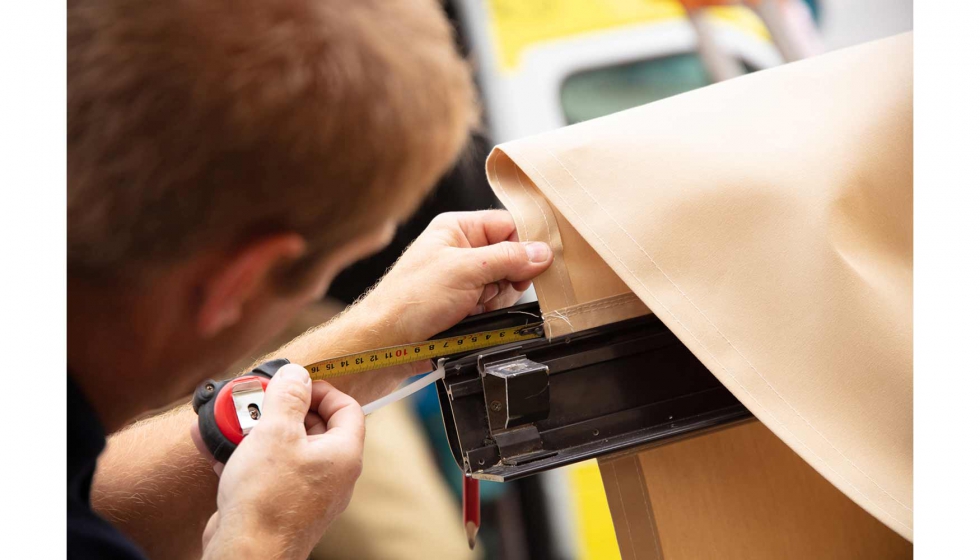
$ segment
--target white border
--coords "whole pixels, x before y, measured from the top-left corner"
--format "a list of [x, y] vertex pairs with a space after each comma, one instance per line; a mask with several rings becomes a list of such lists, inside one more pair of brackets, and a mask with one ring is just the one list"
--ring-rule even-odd
[[66, 541], [65, 338], [66, 273], [65, 269], [66, 39], [66, 11], [64, 2], [5, 2], [0, 10], [0, 208], [0, 299], [0, 346], [3, 350], [3, 396], [0, 407], [3, 430], [0, 475], [3, 485], [0, 513], [0, 556], [11, 558], [64, 558]]
[[975, 356], [980, 343], [980, 178], [977, 167], [980, 159], [980, 73], [980, 10], [974, 2], [949, 3], [920, 1], [915, 5], [914, 110], [915, 257], [914, 294], [915, 457], [914, 488], [916, 556], [920, 558], [977, 558], [977, 534], [980, 529], [980, 362]]

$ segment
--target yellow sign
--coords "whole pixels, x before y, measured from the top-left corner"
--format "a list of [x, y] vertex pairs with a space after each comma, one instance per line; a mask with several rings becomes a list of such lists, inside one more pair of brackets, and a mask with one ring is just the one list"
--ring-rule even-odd
[[[675, 0], [488, 0], [491, 31], [499, 67], [506, 71], [518, 69], [523, 52], [529, 47], [544, 42], [567, 38], [610, 29], [654, 22], [664, 22], [686, 18], [685, 9]], [[765, 39], [769, 36], [764, 24], [750, 9], [739, 6], [708, 8], [710, 16]]]
[[573, 498], [575, 516], [577, 523], [578, 559], [583, 560], [617, 560], [621, 558], [613, 523], [597, 461], [593, 459], [566, 467], [571, 488], [570, 494]]

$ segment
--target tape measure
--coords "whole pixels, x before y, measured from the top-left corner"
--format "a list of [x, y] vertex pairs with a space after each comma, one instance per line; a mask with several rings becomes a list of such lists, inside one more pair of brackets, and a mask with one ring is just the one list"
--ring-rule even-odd
[[[265, 388], [273, 375], [290, 361], [283, 359], [277, 359], [262, 364], [244, 376], [223, 381], [207, 380], [196, 389], [191, 405], [199, 417], [198, 424], [202, 441], [217, 461], [224, 464], [261, 416]], [[523, 325], [472, 333], [360, 352], [321, 361], [305, 366], [313, 380], [323, 380], [425, 360], [429, 360], [496, 346], [544, 337], [542, 322]]]
[[543, 337], [543, 324], [539, 322], [518, 327], [491, 330], [403, 345], [395, 346], [351, 354], [318, 362], [305, 366], [313, 380], [322, 380], [430, 359], [434, 359], [510, 343]]
[[246, 375], [223, 381], [207, 380], [196, 389], [192, 401], [193, 410], [198, 414], [198, 425], [202, 441], [215, 459], [224, 464], [261, 416], [265, 389], [273, 375], [283, 366], [290, 362], [285, 359], [278, 359], [263, 363]]

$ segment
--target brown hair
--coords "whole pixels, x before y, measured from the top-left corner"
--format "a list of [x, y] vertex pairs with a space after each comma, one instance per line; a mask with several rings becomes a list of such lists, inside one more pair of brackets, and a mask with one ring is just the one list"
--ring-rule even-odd
[[406, 218], [460, 150], [476, 120], [475, 96], [467, 66], [454, 49], [451, 27], [432, 0], [68, 0], [68, 259], [69, 273], [111, 275], [148, 264], [174, 261], [209, 243], [238, 243], [245, 236], [275, 231], [298, 231], [322, 252], [348, 240], [382, 217]]

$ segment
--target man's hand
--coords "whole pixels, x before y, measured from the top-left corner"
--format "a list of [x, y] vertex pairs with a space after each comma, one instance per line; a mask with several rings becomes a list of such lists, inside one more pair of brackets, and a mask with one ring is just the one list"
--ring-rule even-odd
[[[554, 258], [549, 245], [540, 242], [522, 243], [517, 241], [517, 231], [512, 217], [504, 210], [440, 214], [405, 252], [391, 270], [371, 292], [334, 321], [321, 328], [309, 332], [262, 359], [287, 358], [293, 363], [308, 364], [327, 358], [350, 353], [425, 340], [453, 326], [468, 315], [511, 306], [531, 284], [531, 280], [549, 268]], [[410, 376], [430, 371], [432, 365], [427, 361], [337, 378], [333, 383], [364, 405], [389, 393]]]
[[312, 383], [306, 369], [291, 363], [280, 369], [267, 386], [262, 418], [238, 447], [222, 472], [217, 498], [218, 510], [210, 519], [203, 538], [205, 558], [306, 558], [331, 521], [346, 508], [361, 470], [364, 434], [364, 417], [357, 402], [325, 382]]
[[394, 344], [424, 340], [451, 327], [467, 316], [513, 305], [535, 277], [545, 271], [554, 260], [550, 246], [541, 242], [517, 243], [517, 230], [511, 215], [502, 209], [476, 212], [445, 213], [436, 217], [377, 286], [359, 305], [363, 310], [388, 318], [388, 327], [396, 333]]

